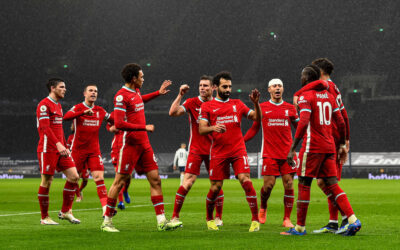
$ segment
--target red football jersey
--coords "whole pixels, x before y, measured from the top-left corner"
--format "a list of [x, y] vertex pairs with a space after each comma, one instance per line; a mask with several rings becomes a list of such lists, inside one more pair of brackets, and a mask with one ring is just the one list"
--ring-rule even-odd
[[211, 140], [209, 136], [201, 136], [199, 133], [199, 114], [202, 103], [204, 103], [200, 96], [187, 99], [181, 106], [188, 114], [190, 127], [190, 137], [188, 151], [193, 153], [198, 154], [208, 155], [210, 152]]
[[[68, 120], [73, 119], [74, 127], [74, 137], [71, 144], [71, 151], [80, 151], [89, 152], [97, 154], [100, 154], [99, 137], [99, 130], [101, 126], [104, 119], [108, 119], [110, 115], [101, 107], [93, 104], [93, 107], [88, 106], [84, 101], [72, 107], [64, 116], [64, 120]], [[94, 113], [90, 115], [83, 114], [83, 112], [88, 109], [92, 109]]]
[[74, 133], [73, 133], [71, 134], [70, 134], [67, 140], [67, 144], [66, 142], [67, 148], [71, 150], [71, 145], [74, 137]]
[[201, 105], [200, 119], [207, 121], [212, 126], [219, 124], [224, 124], [227, 130], [223, 133], [212, 132], [211, 135], [212, 139], [211, 152], [211, 158], [225, 158], [239, 156], [243, 156], [243, 154], [247, 154], [241, 128], [241, 120], [243, 116], [247, 117], [252, 110], [247, 107], [241, 100], [235, 99], [228, 99], [224, 101], [214, 98], [213, 100], [206, 102]]
[[[332, 132], [332, 119], [335, 112], [340, 112], [335, 99], [327, 90], [319, 91], [311, 90], [303, 93], [299, 98], [298, 103], [300, 111], [300, 121], [302, 118], [302, 112], [310, 112], [310, 120], [305, 134], [304, 134], [302, 146], [306, 153], [310, 152], [315, 153], [335, 153], [336, 150]], [[298, 136], [299, 127], [296, 133], [296, 138], [300, 138]]]
[[[328, 91], [332, 94], [336, 101], [337, 105], [341, 111], [342, 113], [345, 108], [343, 103], [342, 100], [341, 94], [337, 86], [329, 79], [328, 81], [329, 87]], [[333, 125], [333, 134], [335, 141], [339, 141], [340, 135], [337, 124], [334, 120]], [[346, 136], [348, 140], [349, 136], [350, 131], [346, 130]]]
[[50, 95], [39, 102], [36, 112], [37, 118], [37, 125], [40, 138], [38, 143], [37, 152], [58, 152], [56, 145], [57, 142], [61, 142], [65, 147], [66, 143], [62, 125], [63, 117], [63, 113], [62, 109], [61, 104], [52, 99]]
[[263, 135], [261, 151], [263, 155], [263, 157], [267, 157], [277, 159], [286, 159], [292, 143], [292, 134], [290, 125], [298, 122], [299, 120], [295, 106], [289, 103], [283, 101], [279, 103], [276, 103], [270, 100], [270, 101], [262, 103], [260, 105], [262, 113], [262, 131]]
[[117, 124], [118, 117], [118, 112], [122, 111], [125, 115], [123, 120], [125, 121], [123, 127], [118, 129], [126, 131], [123, 135], [123, 143], [125, 142], [132, 145], [139, 144], [150, 144], [147, 133], [145, 129], [146, 123], [144, 111], [144, 105], [139, 89], [134, 90], [124, 86], [116, 93], [114, 100], [115, 122]]

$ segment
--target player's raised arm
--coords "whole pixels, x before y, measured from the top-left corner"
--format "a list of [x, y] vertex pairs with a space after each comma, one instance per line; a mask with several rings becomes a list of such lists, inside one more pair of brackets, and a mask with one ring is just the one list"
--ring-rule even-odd
[[179, 116], [183, 115], [186, 111], [184, 107], [180, 105], [181, 102], [184, 95], [189, 89], [190, 87], [186, 84], [182, 85], [181, 84], [178, 95], [171, 105], [169, 112], [169, 116]]
[[255, 88], [249, 96], [254, 105], [254, 111], [251, 111], [248, 116], [248, 118], [255, 121], [260, 122], [262, 117], [261, 110], [259, 102], [260, 94], [258, 90], [256, 89]]
[[159, 96], [159, 95], [163, 95], [167, 94], [170, 90], [166, 89], [173, 83], [169, 80], [165, 80], [162, 84], [159, 90], [145, 95], [142, 95], [142, 99], [144, 103], [146, 103]]

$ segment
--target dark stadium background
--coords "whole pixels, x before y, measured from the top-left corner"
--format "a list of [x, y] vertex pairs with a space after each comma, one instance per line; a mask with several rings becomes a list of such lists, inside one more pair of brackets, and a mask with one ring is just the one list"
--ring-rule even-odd
[[[145, 81], [142, 94], [157, 90], [164, 79], [173, 80], [170, 94], [158, 98], [145, 106], [147, 122], [155, 124], [156, 128], [150, 139], [156, 153], [172, 153], [178, 148], [181, 141], [188, 141], [189, 131], [187, 117], [173, 118], [168, 117], [168, 110], [181, 84], [186, 83], [192, 87], [187, 97], [196, 96], [199, 77], [203, 74], [213, 75], [222, 70], [230, 70], [233, 75], [233, 97], [240, 98], [249, 104], [248, 93], [253, 88], [259, 88], [266, 101], [266, 84], [271, 78], [280, 77], [285, 85], [284, 100], [291, 102], [291, 97], [300, 86], [299, 76], [302, 68], [318, 57], [327, 57], [335, 63], [335, 71], [331, 78], [339, 85], [350, 117], [351, 131], [351, 148], [353, 152], [398, 152], [400, 148], [400, 93], [399, 89], [400, 47], [400, 1], [239, 1], [235, 0], [203, 1], [165, 1], [161, 0], [145, 1], [86, 1], [51, 0], [45, 1], [0, 1], [0, 42], [1, 46], [0, 75], [1, 86], [0, 97], [1, 136], [0, 157], [36, 159], [37, 133], [35, 111], [38, 102], [48, 94], [45, 85], [47, 79], [56, 76], [66, 79], [67, 93], [62, 103], [65, 112], [73, 105], [83, 101], [82, 90], [85, 83], [96, 83], [99, 88], [98, 104], [111, 111], [113, 96], [123, 83], [120, 73], [123, 64], [137, 62], [143, 66]], [[109, 154], [112, 135], [102, 128], [100, 139], [102, 151]], [[249, 153], [259, 151], [261, 143], [261, 133], [247, 145]], [[70, 122], [64, 122], [65, 131], [67, 136]], [[245, 121], [242, 128], [247, 129], [252, 123]]]

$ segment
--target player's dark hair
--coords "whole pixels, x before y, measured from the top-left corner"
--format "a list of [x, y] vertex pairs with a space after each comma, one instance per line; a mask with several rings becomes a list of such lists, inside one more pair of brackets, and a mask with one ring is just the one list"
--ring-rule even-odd
[[93, 84], [86, 84], [84, 89], [84, 93], [86, 91], [89, 86], [93, 86], [97, 88], [97, 85], [92, 83]]
[[226, 80], [232, 80], [232, 76], [230, 72], [226, 71], [221, 71], [223, 72], [220, 72], [213, 77], [213, 85], [219, 86], [220, 84], [220, 79], [222, 78]]
[[141, 66], [135, 63], [129, 63], [131, 64], [126, 64], [123, 68], [121, 72], [121, 76], [122, 76], [126, 83], [130, 83], [135, 76], [137, 78], [139, 75], [139, 71], [142, 70]]
[[305, 82], [303, 83], [305, 84], [318, 80], [319, 80], [320, 76], [320, 70], [317, 66], [313, 65], [307, 65], [302, 71], [302, 80], [303, 78]]
[[312, 64], [317, 66], [318, 67], [326, 74], [331, 75], [334, 69], [334, 65], [333, 64], [329, 59], [325, 58], [318, 58], [313, 61]]
[[200, 80], [207, 80], [211, 82], [212, 84], [213, 82], [213, 77], [208, 75], [202, 75], [200, 78]]
[[60, 82], [64, 82], [64, 80], [59, 78], [51, 78], [47, 81], [46, 86], [50, 94], [51, 90], [51, 87], [57, 87], [57, 86]]

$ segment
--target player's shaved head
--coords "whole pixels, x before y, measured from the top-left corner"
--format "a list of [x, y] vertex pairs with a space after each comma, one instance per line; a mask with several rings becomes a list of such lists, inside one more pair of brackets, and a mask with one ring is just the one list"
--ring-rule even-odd
[[64, 80], [59, 78], [51, 78], [47, 81], [46, 86], [50, 94], [51, 90], [51, 87], [57, 87], [58, 84], [62, 82], [64, 82]]
[[312, 63], [312, 65], [314, 65], [321, 69], [324, 73], [324, 74], [331, 75], [334, 69], [334, 65], [333, 64], [329, 59], [325, 58], [317, 58], [319, 59], [315, 59]]
[[134, 77], [138, 78], [139, 76], [139, 70], [140, 72], [142, 70], [141, 66], [135, 63], [129, 63], [131, 64], [126, 64], [123, 68], [121, 72], [121, 76], [122, 76], [126, 83], [131, 83], [131, 82]]
[[220, 72], [213, 77], [213, 85], [219, 86], [220, 84], [220, 79], [222, 78], [226, 80], [232, 80], [232, 76], [230, 72], [226, 71], [221, 71], [223, 72]]
[[301, 75], [301, 80], [302, 86], [304, 86], [309, 83], [314, 81], [319, 80], [320, 76], [321, 75], [320, 70], [317, 66], [313, 65], [308, 65], [302, 70]]

